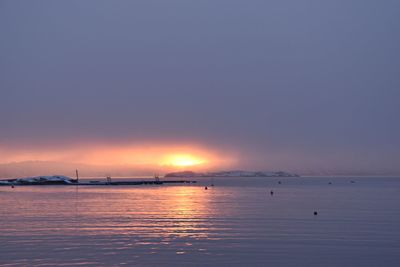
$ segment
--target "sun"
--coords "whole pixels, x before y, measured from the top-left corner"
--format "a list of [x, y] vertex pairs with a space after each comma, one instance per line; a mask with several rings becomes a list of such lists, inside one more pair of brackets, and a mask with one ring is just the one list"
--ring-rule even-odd
[[164, 162], [163, 161], [163, 165], [169, 165], [179, 167], [188, 167], [198, 165], [205, 163], [205, 160], [195, 157], [191, 155], [185, 154], [181, 154], [179, 155], [174, 155], [168, 156]]

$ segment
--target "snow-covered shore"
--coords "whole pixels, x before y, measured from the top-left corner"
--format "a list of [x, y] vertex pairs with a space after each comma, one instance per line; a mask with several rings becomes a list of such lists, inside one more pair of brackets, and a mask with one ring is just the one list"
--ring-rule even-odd
[[0, 185], [33, 185], [60, 184], [71, 184], [75, 182], [76, 181], [70, 178], [70, 177], [59, 175], [56, 175], [52, 176], [40, 176], [21, 178], [4, 180], [0, 180]]

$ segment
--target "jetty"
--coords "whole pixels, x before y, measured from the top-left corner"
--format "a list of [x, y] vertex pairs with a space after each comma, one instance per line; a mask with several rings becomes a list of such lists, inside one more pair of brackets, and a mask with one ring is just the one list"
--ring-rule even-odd
[[92, 185], [90, 186], [97, 185], [116, 185], [114, 186], [123, 185], [153, 185], [174, 184], [191, 183], [195, 183], [198, 181], [182, 180], [171, 180], [161, 181], [143, 180], [131, 181], [127, 180], [129, 181], [117, 181], [107, 182], [97, 181], [81, 182], [73, 184], [71, 185]]

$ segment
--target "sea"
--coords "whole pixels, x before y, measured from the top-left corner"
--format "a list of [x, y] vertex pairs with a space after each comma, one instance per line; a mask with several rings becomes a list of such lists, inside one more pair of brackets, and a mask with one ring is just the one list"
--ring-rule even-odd
[[400, 177], [291, 177], [285, 178], [247, 177], [217, 178], [195, 178], [197, 183], [186, 184], [123, 186], [32, 186], [0, 187], [0, 266], [203, 266], [303, 266], [307, 267], [342, 266], [374, 266], [400, 267]]

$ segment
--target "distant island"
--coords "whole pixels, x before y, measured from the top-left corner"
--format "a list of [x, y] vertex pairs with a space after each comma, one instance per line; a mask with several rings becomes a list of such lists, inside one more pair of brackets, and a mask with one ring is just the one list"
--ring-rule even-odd
[[208, 172], [195, 172], [191, 171], [173, 172], [167, 174], [163, 177], [181, 177], [179, 178], [186, 177], [301, 177], [297, 174], [295, 174], [287, 172], [281, 171], [272, 172], [254, 171], [250, 171], [235, 170], [231, 171]]

